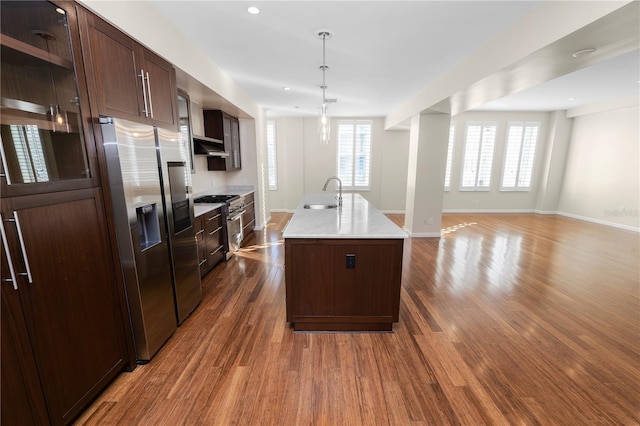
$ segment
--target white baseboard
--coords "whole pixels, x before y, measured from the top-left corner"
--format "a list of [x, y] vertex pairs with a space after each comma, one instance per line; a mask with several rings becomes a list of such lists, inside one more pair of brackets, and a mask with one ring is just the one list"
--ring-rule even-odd
[[548, 211], [538, 210], [534, 210], [534, 213], [544, 215], [554, 215], [558, 214], [557, 211]]
[[384, 214], [405, 214], [405, 210], [382, 210], [384, 211], [380, 211]]
[[428, 232], [426, 233], [409, 233], [411, 238], [440, 238], [442, 233], [438, 232]]
[[633, 232], [640, 233], [640, 228], [627, 225], [620, 224], [608, 221], [582, 216], [564, 212], [556, 212], [556, 214], [562, 216], [570, 218], [584, 221], [598, 224], [612, 227]]
[[296, 210], [294, 208], [293, 210], [287, 209], [271, 209], [270, 211], [273, 213], [295, 213]]
[[461, 213], [465, 214], [472, 213], [498, 213], [496, 214], [503, 213], [534, 213], [534, 209], [445, 209], [442, 213]]

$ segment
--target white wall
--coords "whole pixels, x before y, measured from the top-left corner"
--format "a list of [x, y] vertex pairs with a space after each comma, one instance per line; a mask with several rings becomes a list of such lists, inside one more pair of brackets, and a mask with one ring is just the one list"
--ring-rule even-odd
[[407, 164], [409, 153], [409, 130], [384, 131], [384, 143], [380, 144], [380, 176], [380, 192], [381, 196], [379, 208], [380, 210], [391, 213], [404, 213], [406, 204]]
[[[507, 212], [534, 211], [540, 185], [540, 177], [547, 144], [547, 125], [549, 114], [545, 112], [467, 112], [453, 117], [451, 121], [456, 124], [453, 159], [452, 163], [451, 190], [446, 192], [444, 196], [443, 210], [447, 212], [466, 211], [481, 212], [502, 211]], [[535, 156], [532, 189], [526, 192], [520, 191], [516, 192], [500, 191], [499, 188], [503, 166], [507, 127], [510, 121], [536, 121], [541, 123]], [[492, 171], [490, 191], [459, 191], [464, 153], [465, 124], [469, 121], [490, 121], [497, 122], [497, 130]]]
[[639, 106], [585, 115], [574, 118], [573, 128], [558, 210], [562, 214], [630, 229], [640, 230], [640, 177]]
[[[271, 211], [294, 211], [304, 194], [321, 192], [325, 181], [328, 177], [336, 174], [336, 143], [337, 119], [332, 119], [332, 139], [330, 145], [319, 145], [316, 117], [288, 117], [273, 119], [276, 123], [277, 164], [278, 168], [278, 190], [269, 191]], [[371, 176], [371, 190], [358, 192], [380, 210], [399, 212], [403, 211], [405, 202], [408, 147], [408, 131], [383, 131], [383, 118], [357, 118], [373, 120]], [[329, 186], [333, 192], [333, 183]]]

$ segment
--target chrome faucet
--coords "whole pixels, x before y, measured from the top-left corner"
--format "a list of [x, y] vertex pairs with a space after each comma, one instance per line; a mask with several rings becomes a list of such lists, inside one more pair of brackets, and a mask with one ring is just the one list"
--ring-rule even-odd
[[323, 191], [326, 191], [328, 185], [331, 180], [337, 180], [339, 184], [339, 196], [337, 197], [338, 203], [338, 204], [341, 208], [342, 204], [342, 183], [340, 179], [336, 176], [330, 176], [326, 181], [323, 188]]

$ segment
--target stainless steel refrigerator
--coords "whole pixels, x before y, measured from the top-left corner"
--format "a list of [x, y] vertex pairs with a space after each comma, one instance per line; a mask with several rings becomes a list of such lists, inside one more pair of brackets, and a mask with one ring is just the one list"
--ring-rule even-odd
[[160, 131], [151, 126], [110, 118], [101, 118], [101, 124], [118, 245], [138, 361], [149, 361], [176, 329], [178, 324], [196, 307], [202, 298], [195, 237], [188, 145], [177, 132]]
[[156, 128], [156, 137], [157, 151], [164, 197], [167, 227], [173, 276], [175, 303], [178, 324], [181, 324], [202, 300], [202, 295], [195, 228], [194, 207], [191, 179], [190, 144], [181, 133], [173, 132], [164, 129]]

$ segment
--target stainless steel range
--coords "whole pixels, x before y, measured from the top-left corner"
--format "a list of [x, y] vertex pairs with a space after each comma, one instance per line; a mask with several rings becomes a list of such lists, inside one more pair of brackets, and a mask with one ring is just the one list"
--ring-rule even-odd
[[224, 246], [226, 261], [240, 248], [243, 238], [243, 221], [242, 217], [245, 212], [245, 200], [244, 196], [236, 195], [207, 195], [195, 199], [193, 203], [200, 204], [211, 204], [224, 203], [222, 209], [222, 213], [226, 226], [223, 227]]

